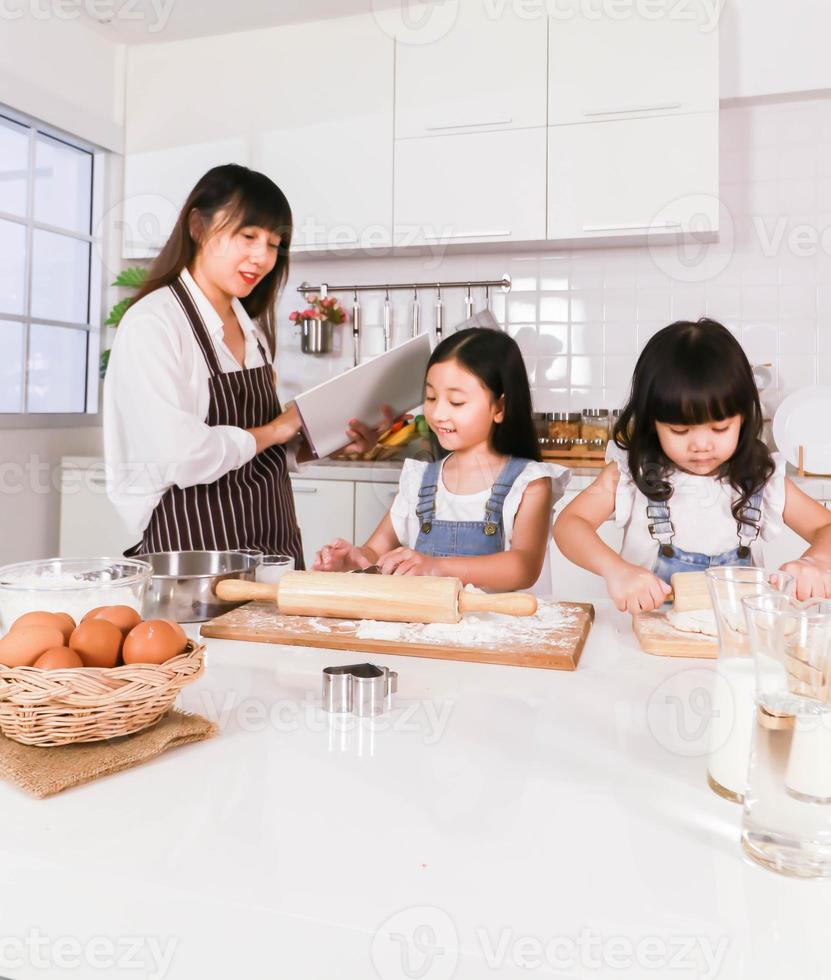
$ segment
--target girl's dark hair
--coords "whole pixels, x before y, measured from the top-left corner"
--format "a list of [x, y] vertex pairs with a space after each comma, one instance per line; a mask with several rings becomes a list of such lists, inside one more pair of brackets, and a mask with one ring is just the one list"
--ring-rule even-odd
[[215, 230], [226, 228], [233, 232], [248, 226], [262, 227], [280, 236], [277, 261], [274, 267], [241, 302], [247, 313], [258, 322], [266, 336], [272, 357], [276, 351], [275, 308], [277, 295], [287, 279], [292, 231], [292, 213], [286, 197], [273, 181], [265, 175], [236, 164], [228, 164], [211, 168], [197, 183], [189, 195], [166, 243], [150, 268], [147, 279], [133, 300], [133, 304], [152, 291], [174, 282], [184, 268], [191, 264], [199, 248], [191, 233], [191, 216], [194, 212], [202, 228], [208, 230], [219, 212], [224, 212], [222, 222]]
[[[531, 397], [526, 368], [517, 344], [509, 335], [493, 329], [470, 327], [447, 337], [437, 345], [428, 362], [428, 370], [434, 364], [454, 360], [478, 379], [497, 399], [504, 396], [504, 417], [502, 422], [494, 425], [492, 440], [493, 449], [498, 453], [537, 461], [541, 460], [537, 435], [533, 424]], [[433, 449], [439, 449], [436, 439]]]
[[761, 439], [763, 417], [757, 389], [750, 365], [739, 343], [723, 325], [709, 318], [701, 318], [697, 322], [678, 321], [662, 329], [649, 340], [638, 358], [632, 381], [630, 396], [614, 428], [613, 437], [616, 444], [628, 452], [629, 467], [638, 488], [651, 500], [666, 501], [672, 496], [672, 486], [667, 479], [674, 466], [660, 448], [655, 422], [688, 426], [718, 421], [737, 415], [743, 416], [736, 453], [720, 467], [718, 477], [728, 481], [739, 495], [731, 510], [738, 521], [753, 494], [761, 490], [775, 468], [770, 452]]

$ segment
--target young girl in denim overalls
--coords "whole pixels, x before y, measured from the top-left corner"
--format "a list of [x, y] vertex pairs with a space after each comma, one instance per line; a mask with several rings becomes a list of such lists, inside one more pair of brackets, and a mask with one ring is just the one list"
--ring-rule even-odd
[[[784, 458], [770, 452], [761, 439], [762, 413], [752, 370], [738, 342], [725, 327], [704, 317], [697, 322], [677, 322], [661, 330], [645, 346], [635, 368], [630, 397], [616, 424], [604, 472], [561, 513], [554, 527], [555, 540], [568, 559], [604, 577], [609, 594], [621, 611], [637, 612], [657, 608], [665, 601], [674, 572], [700, 571], [715, 565], [763, 565], [762, 542], [773, 540], [786, 523], [811, 545], [803, 556], [782, 566], [795, 577], [797, 597], [831, 596], [831, 514], [787, 479]], [[620, 555], [601, 541], [596, 529], [611, 516], [625, 532]]]
[[369, 540], [359, 548], [340, 538], [319, 551], [314, 567], [323, 570], [346, 570], [376, 565], [382, 573], [456, 576], [468, 584], [495, 591], [532, 589], [539, 594], [551, 594], [548, 552], [553, 504], [561, 497], [571, 473], [559, 465], [542, 463], [531, 414], [531, 400], [525, 366], [517, 344], [503, 332], [470, 327], [440, 342], [431, 357], [425, 381], [424, 414], [437, 443], [437, 461], [427, 463], [412, 459], [405, 461], [395, 502]]

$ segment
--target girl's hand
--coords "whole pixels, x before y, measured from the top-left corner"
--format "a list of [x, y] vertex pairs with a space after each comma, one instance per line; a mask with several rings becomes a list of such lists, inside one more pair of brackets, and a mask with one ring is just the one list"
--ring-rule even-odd
[[794, 592], [796, 599], [801, 601], [813, 598], [831, 598], [831, 568], [825, 563], [809, 555], [782, 565], [780, 569], [794, 577]]
[[609, 594], [619, 611], [633, 613], [650, 611], [658, 608], [663, 604], [671, 590], [669, 585], [645, 568], [622, 561], [604, 576]]
[[367, 568], [371, 563], [365, 556], [360, 549], [344, 539], [336, 539], [318, 551], [312, 566], [312, 570], [327, 571], [347, 571], [360, 568]]
[[409, 548], [399, 547], [387, 553], [379, 558], [378, 564], [383, 574], [408, 575], [440, 575], [437, 559]]

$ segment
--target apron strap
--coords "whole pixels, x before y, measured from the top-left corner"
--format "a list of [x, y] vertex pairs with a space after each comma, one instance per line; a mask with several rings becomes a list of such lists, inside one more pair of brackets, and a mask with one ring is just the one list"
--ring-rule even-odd
[[169, 287], [181, 306], [189, 322], [207, 364], [211, 376], [214, 377], [223, 374], [213, 342], [189, 290], [180, 276]]

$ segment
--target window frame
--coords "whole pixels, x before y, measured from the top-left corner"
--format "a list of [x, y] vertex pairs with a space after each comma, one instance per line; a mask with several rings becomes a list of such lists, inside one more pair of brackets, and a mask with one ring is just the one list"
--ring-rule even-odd
[[[0, 211], [0, 218], [25, 227], [26, 256], [25, 273], [26, 280], [24, 312], [17, 315], [0, 312], [0, 321], [22, 323], [24, 328], [23, 398], [25, 404], [29, 365], [29, 337], [31, 324], [82, 330], [88, 334], [86, 389], [86, 410], [82, 412], [34, 412], [0, 413], [0, 430], [68, 428], [102, 425], [101, 396], [101, 380], [99, 374], [100, 355], [107, 337], [107, 328], [102, 324], [106, 289], [104, 257], [106, 244], [103, 219], [110, 154], [94, 144], [21, 113], [0, 102], [0, 116], [29, 129], [27, 211], [25, 218]], [[90, 248], [88, 323], [82, 324], [32, 316], [32, 248], [35, 232], [41, 230], [88, 243]], [[90, 214], [90, 231], [88, 235], [36, 221], [34, 211], [36, 149], [38, 133], [90, 154], [92, 159]]]

